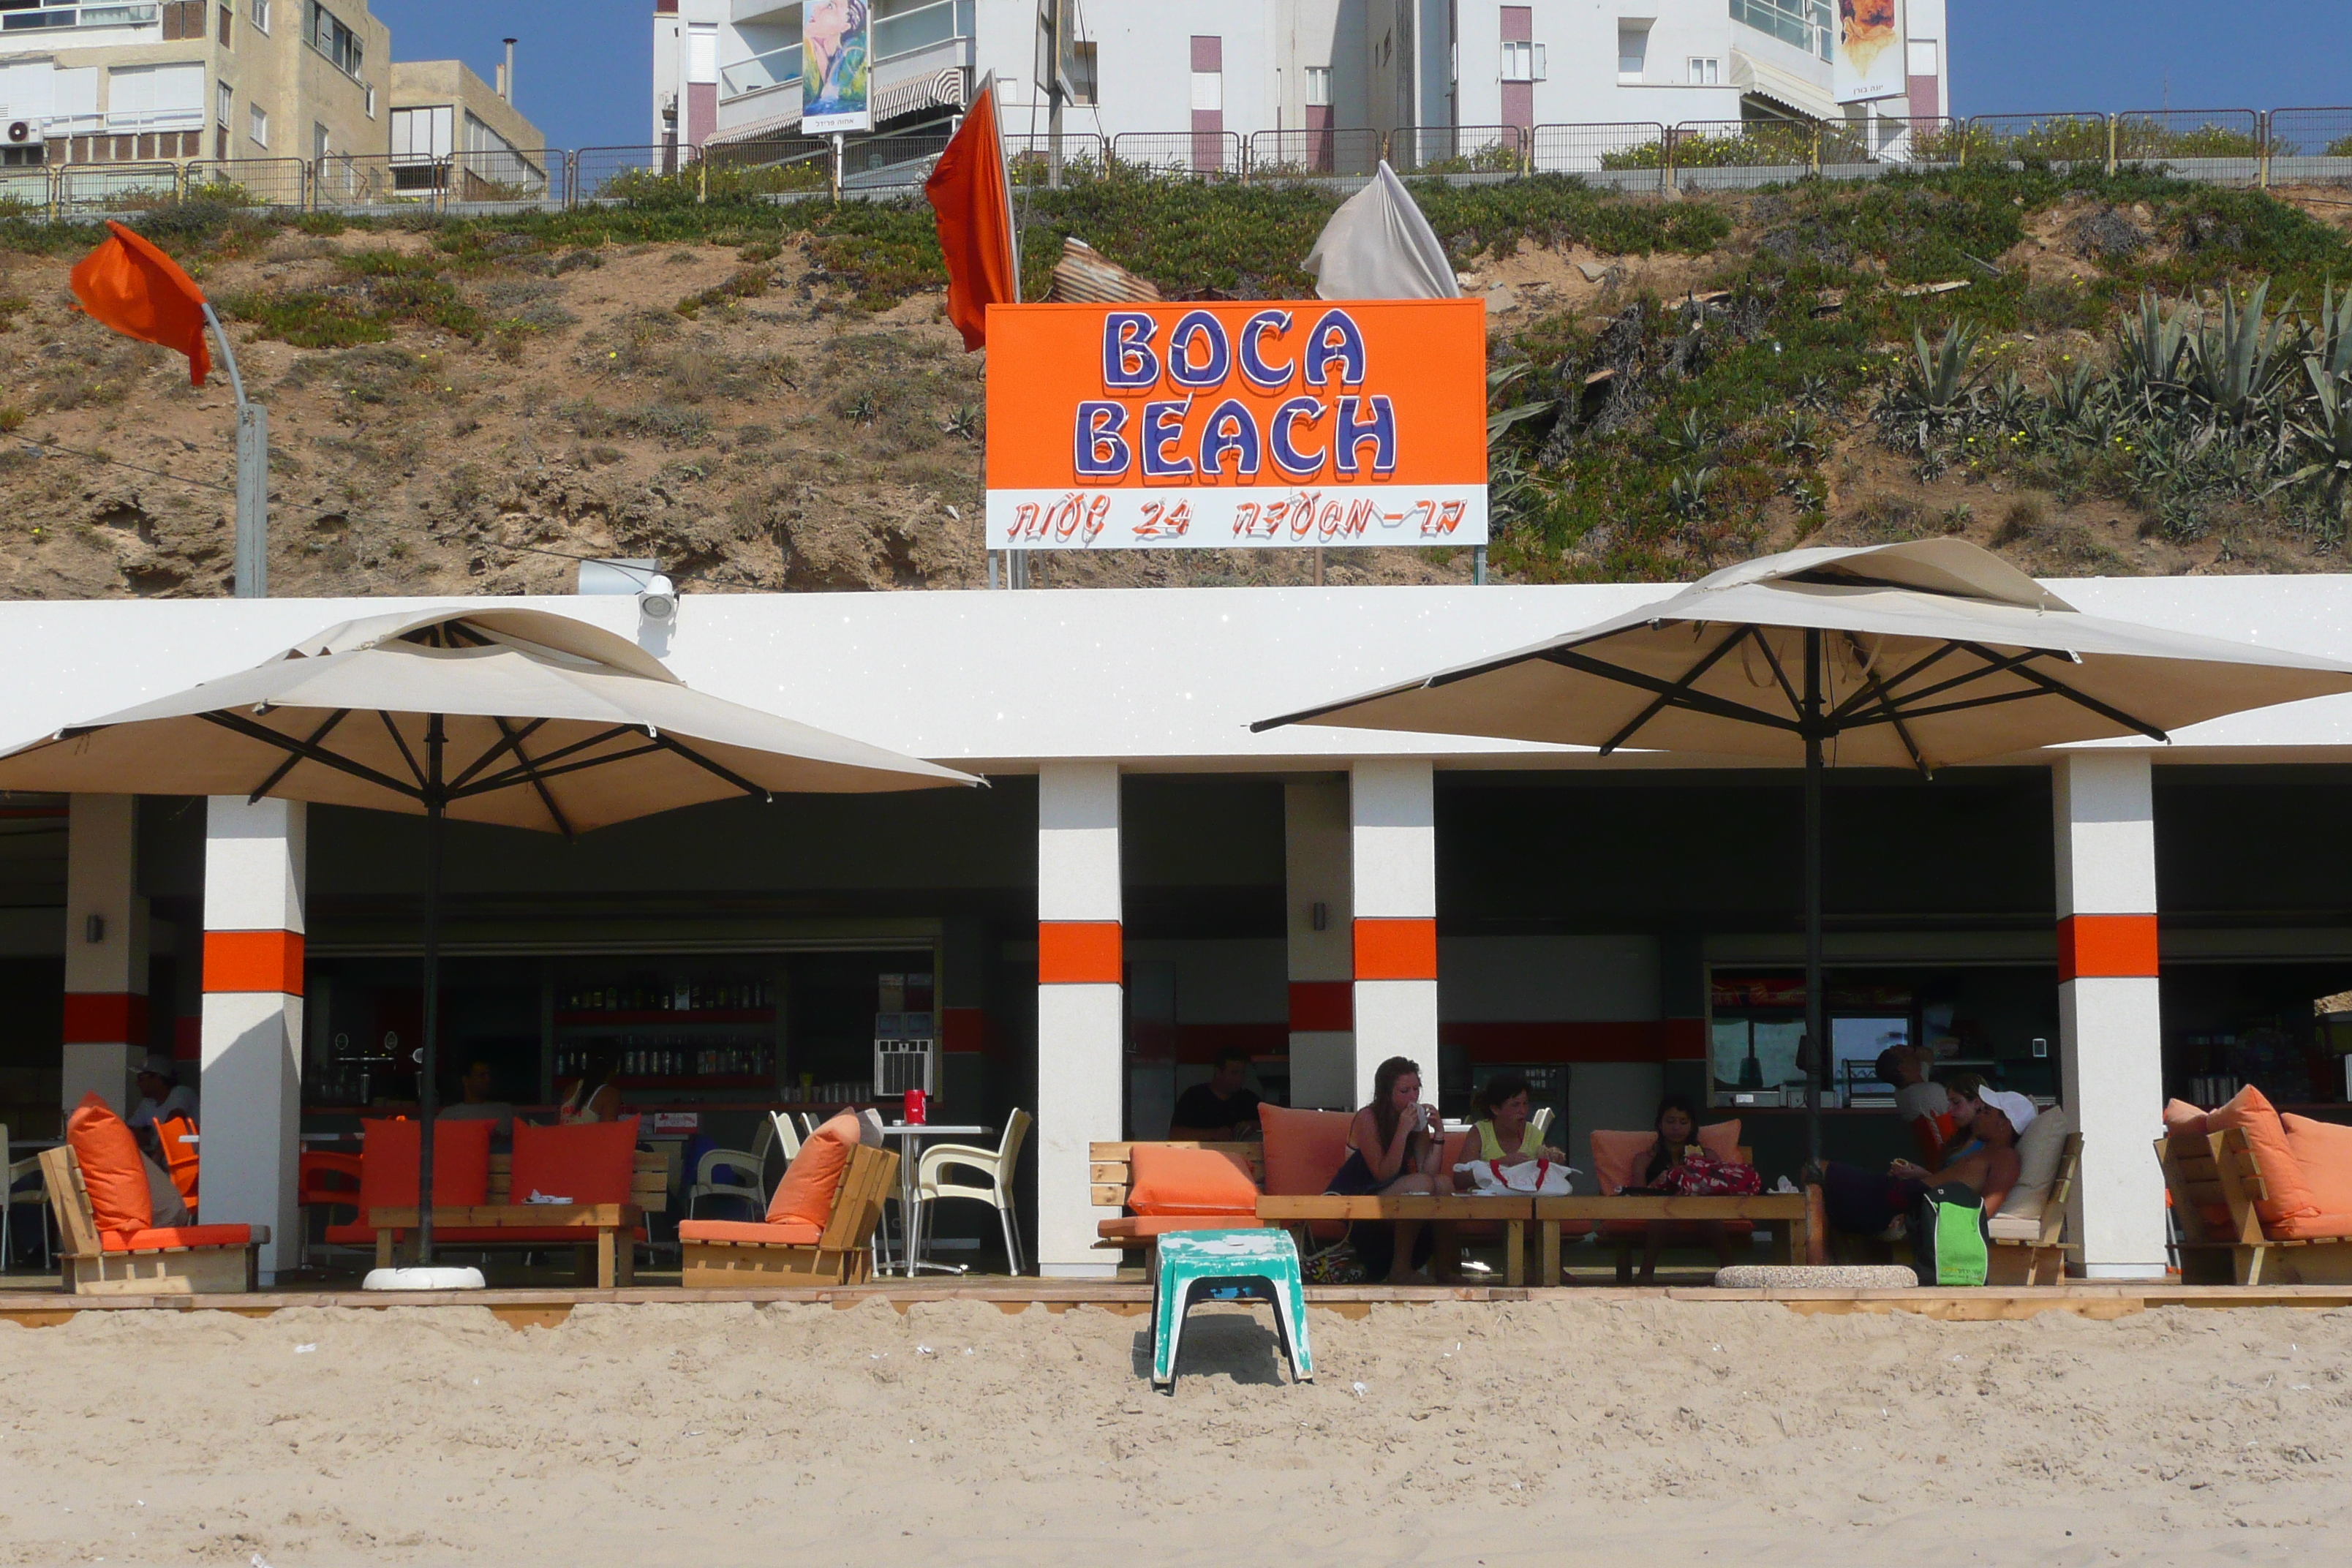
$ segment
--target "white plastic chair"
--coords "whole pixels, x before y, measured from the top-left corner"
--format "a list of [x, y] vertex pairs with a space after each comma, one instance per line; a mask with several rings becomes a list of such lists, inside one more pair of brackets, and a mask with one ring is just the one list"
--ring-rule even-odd
[[[936, 1144], [921, 1151], [915, 1190], [919, 1213], [910, 1229], [917, 1235], [927, 1235], [931, 1205], [943, 1199], [964, 1199], [990, 1204], [998, 1213], [1011, 1270], [1016, 1276], [1025, 1271], [1018, 1239], [1017, 1217], [1012, 1186], [1024, 1140], [1034, 1120], [1026, 1111], [1015, 1109], [1010, 1114], [996, 1150], [950, 1143]], [[954, 1184], [941, 1178], [950, 1168], [963, 1168], [986, 1177], [985, 1186]]]
[[[764, 1175], [766, 1152], [778, 1135], [773, 1125], [761, 1126], [751, 1152], [716, 1148], [706, 1152], [698, 1163], [695, 1184], [689, 1188], [687, 1200], [687, 1218], [696, 1217], [696, 1202], [706, 1196], [730, 1196], [748, 1200], [759, 1214], [764, 1215], [769, 1194]], [[714, 1180], [715, 1168], [723, 1165], [736, 1172], [748, 1171], [752, 1174], [751, 1185]]]
[[1542, 1142], [1554, 1118], [1553, 1107], [1545, 1106], [1535, 1109], [1529, 1115], [1529, 1124], [1538, 1142]]

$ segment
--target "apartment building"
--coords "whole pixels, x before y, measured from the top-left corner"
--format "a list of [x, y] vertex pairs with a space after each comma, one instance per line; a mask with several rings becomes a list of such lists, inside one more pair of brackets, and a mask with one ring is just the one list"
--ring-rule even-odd
[[[1907, 0], [1903, 89], [1884, 98], [1840, 102], [1832, 61], [1836, 0], [1192, 0], [1181, 6], [1106, 0], [1064, 0], [1066, 128], [1103, 133], [1372, 130], [1783, 119], [1851, 121], [1949, 113], [1944, 0]], [[687, 146], [794, 132], [800, 121], [800, 0], [655, 0], [652, 142]], [[943, 128], [974, 81], [993, 71], [1013, 132], [1045, 130], [1041, 27], [1054, 0], [873, 0], [872, 85], [879, 132]]]
[[[512, 105], [511, 51], [509, 63], [499, 68], [500, 83], [494, 88], [458, 59], [394, 63], [391, 71], [390, 149], [396, 188], [420, 188], [446, 178], [462, 200], [489, 199], [503, 191], [534, 195], [547, 188], [548, 168], [544, 135]], [[456, 167], [454, 179], [439, 172], [444, 164]]]
[[297, 158], [314, 164], [382, 159], [394, 149], [395, 108], [415, 111], [399, 119], [404, 132], [422, 125], [426, 144], [512, 157], [543, 176], [543, 137], [501, 96], [457, 60], [393, 65], [390, 29], [357, 0], [0, 0], [0, 167]]
[[65, 0], [0, 0], [0, 119], [16, 163], [76, 163], [297, 157], [381, 148], [386, 135], [383, 100], [390, 66], [389, 33], [358, 0], [134, 0], [100, 5]]

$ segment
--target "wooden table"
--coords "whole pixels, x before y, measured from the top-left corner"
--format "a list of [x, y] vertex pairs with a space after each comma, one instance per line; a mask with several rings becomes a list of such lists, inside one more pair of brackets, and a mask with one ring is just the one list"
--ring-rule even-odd
[[1806, 1199], [1802, 1194], [1764, 1194], [1748, 1196], [1683, 1197], [1646, 1195], [1537, 1197], [1531, 1200], [1534, 1218], [1541, 1227], [1539, 1268], [1544, 1284], [1558, 1284], [1560, 1277], [1560, 1222], [1621, 1220], [1693, 1222], [1745, 1220], [1766, 1226], [1774, 1237], [1780, 1263], [1802, 1264], [1808, 1238]]
[[[1297, 1195], [1267, 1194], [1260, 1197], [1255, 1209], [1259, 1219], [1289, 1226], [1318, 1221], [1349, 1221], [1498, 1222], [1507, 1227], [1507, 1284], [1516, 1287], [1525, 1284], [1524, 1247], [1525, 1227], [1536, 1215], [1537, 1199], [1525, 1196], [1387, 1194], [1348, 1196], [1331, 1194]], [[1558, 1226], [1550, 1227], [1551, 1281], [1557, 1282]]]
[[[478, 1206], [435, 1206], [432, 1212], [436, 1232], [463, 1228], [575, 1228], [586, 1233], [579, 1247], [594, 1246], [596, 1283], [601, 1289], [630, 1285], [634, 1279], [634, 1234], [642, 1218], [636, 1204], [583, 1205], [506, 1204]], [[379, 1207], [369, 1210], [369, 1224], [377, 1236], [377, 1267], [393, 1267], [395, 1231], [414, 1231], [419, 1222], [416, 1206]], [[479, 1240], [455, 1244], [465, 1248], [483, 1245]], [[550, 1247], [563, 1244], [541, 1241], [534, 1244]], [[535, 1245], [518, 1240], [513, 1245]]]

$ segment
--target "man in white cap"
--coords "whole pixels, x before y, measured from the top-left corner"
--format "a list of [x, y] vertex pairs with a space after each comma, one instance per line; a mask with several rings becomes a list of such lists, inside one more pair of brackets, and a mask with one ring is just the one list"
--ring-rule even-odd
[[1976, 1143], [1940, 1170], [1930, 1171], [1910, 1160], [1893, 1161], [1884, 1176], [1833, 1161], [1807, 1170], [1807, 1182], [1822, 1186], [1827, 1217], [1833, 1228], [1853, 1235], [1899, 1239], [1904, 1233], [1903, 1222], [1927, 1190], [1954, 1183], [1979, 1194], [1987, 1218], [1995, 1215], [2021, 1175], [2021, 1166], [2015, 1145], [2019, 1135], [2036, 1115], [2031, 1101], [2021, 1094], [1982, 1088], [1978, 1098], [1984, 1110], [1971, 1123]]
[[197, 1093], [192, 1086], [175, 1083], [176, 1065], [168, 1054], [150, 1054], [136, 1078], [136, 1087], [142, 1098], [128, 1119], [128, 1125], [134, 1131], [147, 1129], [159, 1118], [184, 1117], [193, 1121], [199, 1121]]

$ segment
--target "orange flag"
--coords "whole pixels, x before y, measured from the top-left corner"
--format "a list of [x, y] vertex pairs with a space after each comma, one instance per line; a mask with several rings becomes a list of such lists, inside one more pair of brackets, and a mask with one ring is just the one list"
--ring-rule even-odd
[[925, 194], [935, 211], [936, 225], [949, 275], [947, 313], [962, 335], [968, 353], [984, 346], [985, 309], [988, 304], [1019, 302], [1019, 278], [1012, 220], [1012, 205], [992, 79], [983, 82], [976, 100], [926, 183]]
[[179, 266], [152, 243], [110, 219], [106, 226], [112, 233], [71, 269], [70, 289], [89, 315], [122, 334], [186, 353], [190, 362], [192, 385], [204, 385], [211, 366], [203, 292]]

